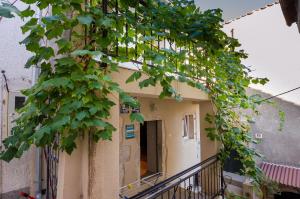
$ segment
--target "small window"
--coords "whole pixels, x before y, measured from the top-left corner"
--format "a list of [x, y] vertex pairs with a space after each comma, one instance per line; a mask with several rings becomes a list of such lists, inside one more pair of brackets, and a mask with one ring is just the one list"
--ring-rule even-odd
[[25, 97], [21, 96], [15, 96], [15, 110], [17, 110], [23, 107], [25, 102]]
[[190, 114], [192, 115], [185, 115], [183, 121], [183, 137], [185, 137], [189, 139], [194, 139], [195, 126], [194, 115]]

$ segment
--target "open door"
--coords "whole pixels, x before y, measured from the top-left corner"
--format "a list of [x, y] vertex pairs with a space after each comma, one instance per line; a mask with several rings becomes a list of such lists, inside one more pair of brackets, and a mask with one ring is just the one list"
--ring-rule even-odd
[[155, 121], [147, 121], [142, 124], [141, 123], [140, 134], [140, 165], [141, 177], [145, 177], [162, 171], [162, 122], [159, 120]]

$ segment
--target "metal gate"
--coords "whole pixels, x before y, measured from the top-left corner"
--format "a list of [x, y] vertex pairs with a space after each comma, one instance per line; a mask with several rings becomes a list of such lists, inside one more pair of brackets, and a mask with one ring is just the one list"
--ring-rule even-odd
[[46, 164], [46, 189], [45, 191], [46, 199], [56, 199], [57, 195], [58, 171], [59, 153], [59, 149], [58, 151], [57, 147], [59, 140], [60, 139], [56, 138], [54, 144], [45, 148], [44, 149], [44, 153]]

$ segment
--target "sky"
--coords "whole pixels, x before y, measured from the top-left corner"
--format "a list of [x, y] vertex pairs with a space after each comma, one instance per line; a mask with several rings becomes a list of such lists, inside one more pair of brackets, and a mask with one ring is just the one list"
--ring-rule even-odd
[[202, 9], [204, 10], [214, 8], [221, 8], [223, 11], [223, 17], [225, 21], [232, 19], [247, 13], [247, 12], [263, 7], [268, 4], [271, 3], [275, 2], [275, 0], [194, 0], [196, 4], [197, 5]]

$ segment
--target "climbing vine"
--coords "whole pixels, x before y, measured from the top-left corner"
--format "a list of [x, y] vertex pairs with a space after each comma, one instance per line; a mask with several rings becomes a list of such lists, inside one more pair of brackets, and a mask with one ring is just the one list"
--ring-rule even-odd
[[[138, 70], [128, 78], [127, 83], [137, 81], [142, 88], [159, 84], [163, 87], [160, 97], [172, 97], [180, 101], [182, 96], [172, 86], [172, 81], [179, 81], [204, 91], [209, 95], [215, 111], [214, 115], [207, 115], [206, 119], [212, 127], [206, 129], [210, 138], [221, 142], [220, 157], [223, 161], [232, 150], [236, 150], [244, 167], [243, 172], [247, 175], [252, 177], [256, 183], [260, 183], [260, 170], [256, 167], [254, 158], [258, 154], [251, 147], [252, 139], [249, 133], [251, 119], [250, 115], [244, 115], [241, 110], [251, 110], [256, 113], [256, 106], [262, 102], [258, 96], [248, 96], [245, 89], [251, 84], [265, 84], [268, 80], [264, 78], [255, 78], [250, 75], [251, 70], [245, 66], [240, 61], [248, 56], [241, 50], [236, 49], [241, 46], [237, 40], [226, 35], [222, 30], [222, 12], [218, 9], [201, 11], [195, 5], [193, 1], [185, 0], [164, 1], [152, 0], [20, 0], [29, 5], [27, 9], [15, 13], [27, 21], [21, 28], [26, 37], [21, 43], [34, 55], [27, 61], [25, 67], [39, 67], [41, 71], [37, 83], [31, 88], [24, 91], [27, 98], [25, 105], [20, 111], [20, 116], [16, 121], [16, 125], [12, 130], [12, 135], [3, 141], [5, 148], [1, 153], [1, 159], [8, 161], [15, 157], [19, 157], [32, 145], [43, 147], [52, 145], [56, 136], [60, 136], [58, 148], [70, 154], [76, 147], [75, 141], [77, 137], [89, 133], [95, 142], [101, 140], [110, 140], [115, 127], [108, 122], [111, 108], [115, 105], [110, 96], [118, 94], [121, 102], [133, 108], [139, 107], [138, 101], [127, 94], [122, 89], [111, 77], [111, 73], [118, 71], [119, 65], [126, 62], [139, 63]], [[12, 17], [11, 12], [15, 11], [5, 4], [6, 8], [0, 8], [0, 14], [5, 17]], [[131, 113], [130, 118], [139, 122], [143, 122], [143, 116], [138, 113]], [[44, 13], [40, 19], [35, 7], [39, 8]], [[146, 79], [140, 80], [142, 74], [147, 75]]]

